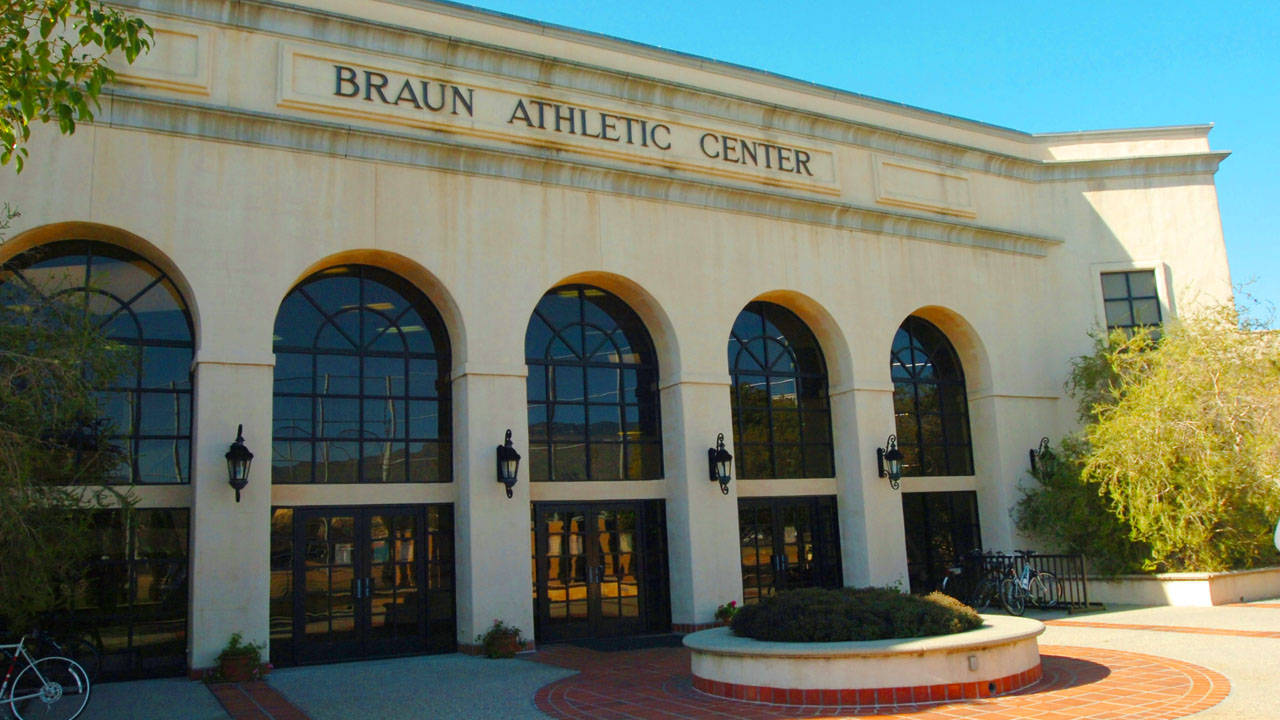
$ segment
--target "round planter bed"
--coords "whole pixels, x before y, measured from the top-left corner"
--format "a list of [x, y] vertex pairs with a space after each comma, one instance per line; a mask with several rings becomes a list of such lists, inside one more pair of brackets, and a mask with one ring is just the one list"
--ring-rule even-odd
[[1041, 622], [1025, 618], [983, 615], [983, 627], [966, 632], [934, 637], [851, 642], [809, 643], [768, 642], [735, 636], [729, 628], [716, 628], [686, 635], [683, 642], [692, 651], [693, 687], [705, 693], [733, 699], [791, 705], [880, 705], [983, 698], [1008, 693], [1034, 683], [1041, 675], [1037, 638], [1045, 629]]

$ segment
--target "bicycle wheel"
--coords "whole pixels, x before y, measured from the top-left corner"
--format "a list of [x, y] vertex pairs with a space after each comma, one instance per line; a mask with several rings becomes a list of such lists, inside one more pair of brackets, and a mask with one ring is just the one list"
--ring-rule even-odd
[[1048, 609], [1057, 605], [1058, 595], [1058, 584], [1057, 579], [1053, 574], [1046, 572], [1041, 572], [1030, 580], [1028, 590], [1031, 601], [1037, 608]]
[[61, 642], [62, 650], [61, 654], [77, 663], [84, 671], [86, 676], [91, 683], [97, 682], [101, 666], [101, 655], [97, 647], [88, 640], [82, 637], [71, 637]]
[[1025, 611], [1026, 595], [1016, 579], [1007, 578], [1001, 583], [999, 596], [1002, 605], [1009, 615], [1021, 616]]
[[[22, 669], [15, 678], [11, 698], [11, 712], [17, 720], [72, 720], [80, 714], [88, 702], [90, 691], [90, 683], [83, 668], [70, 659], [61, 657], [44, 657], [36, 660]], [[14, 699], [33, 694], [39, 695], [24, 701], [18, 701]]]
[[998, 582], [992, 577], [988, 575], [980, 579], [978, 583], [975, 587], [968, 604], [976, 610], [987, 610], [998, 593]]

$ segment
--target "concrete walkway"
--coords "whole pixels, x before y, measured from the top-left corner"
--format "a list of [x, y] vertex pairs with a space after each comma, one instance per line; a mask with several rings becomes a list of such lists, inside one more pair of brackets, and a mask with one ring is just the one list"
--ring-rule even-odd
[[[683, 717], [841, 717], [873, 713], [888, 719], [894, 709], [846, 708], [792, 712], [771, 706], [723, 700], [712, 710], [703, 704], [706, 697], [688, 687], [688, 668], [677, 649], [599, 653], [560, 646], [526, 659], [488, 660], [460, 655], [429, 656], [276, 670], [258, 698], [281, 697], [300, 715], [272, 714], [271, 705], [251, 700], [236, 707], [235, 717], [268, 720], [302, 716], [318, 720], [357, 718], [459, 718], [672, 717], [651, 698], [679, 701]], [[902, 708], [913, 718], [1126, 718], [1125, 698], [1150, 689], [1150, 678], [1173, 674], [1186, 686], [1186, 700], [1172, 699], [1145, 717], [1178, 718], [1194, 713], [1197, 720], [1274, 720], [1280, 716], [1280, 601], [1207, 608], [1110, 608], [1104, 612], [1083, 614], [1041, 613], [1049, 628], [1041, 638], [1049, 681], [1037, 691], [988, 701]], [[212, 720], [230, 717], [205, 685], [176, 679], [99, 685], [83, 718], [109, 720]], [[609, 707], [580, 708], [573, 705], [574, 693], [586, 689], [597, 701], [606, 697]], [[601, 685], [611, 672], [617, 687]], [[649, 701], [626, 702], [629, 693]]]

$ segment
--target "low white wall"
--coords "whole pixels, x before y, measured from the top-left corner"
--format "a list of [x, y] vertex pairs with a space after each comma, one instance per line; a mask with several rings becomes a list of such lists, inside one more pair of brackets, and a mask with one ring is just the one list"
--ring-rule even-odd
[[1280, 566], [1243, 571], [1212, 573], [1164, 573], [1152, 575], [1128, 575], [1113, 577], [1088, 578], [1089, 601], [1107, 604], [1124, 604], [1166, 606], [1208, 606], [1275, 598], [1280, 598]]
[[1044, 631], [1044, 624], [1032, 619], [1000, 616], [984, 616], [986, 624], [977, 630], [939, 637], [855, 642], [799, 643], [769, 642], [734, 636], [729, 628], [717, 628], [687, 635], [683, 643], [692, 650], [692, 673], [697, 677], [738, 685], [806, 689], [856, 689], [905, 687], [980, 682], [1011, 676], [1038, 667], [1040, 660], [1036, 638]]

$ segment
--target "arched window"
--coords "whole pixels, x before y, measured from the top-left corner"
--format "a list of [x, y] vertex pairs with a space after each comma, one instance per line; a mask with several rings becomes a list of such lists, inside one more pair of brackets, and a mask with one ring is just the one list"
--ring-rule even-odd
[[766, 302], [751, 302], [736, 318], [728, 345], [734, 440], [738, 473], [740, 478], [784, 478], [829, 477], [834, 475], [826, 363], [815, 336], [800, 318], [781, 306]]
[[574, 285], [556, 288], [545, 295], [535, 309], [526, 333], [527, 388], [530, 443], [530, 472], [532, 481], [654, 479], [662, 477], [661, 431], [657, 387], [658, 366], [651, 339], [639, 317], [620, 298], [595, 287]]
[[422, 292], [394, 273], [370, 266], [344, 265], [318, 272], [294, 288], [281, 304], [274, 330], [273, 483], [450, 482], [451, 476], [450, 344], [442, 318]]
[[95, 241], [67, 240], [41, 246], [16, 256], [0, 268], [0, 307], [4, 310], [55, 299], [83, 307], [109, 339], [136, 349], [135, 363], [100, 395], [100, 404], [113, 429], [107, 440], [122, 451], [127, 460], [117, 466], [113, 483], [170, 484], [190, 482], [191, 412], [191, 365], [193, 357], [193, 325], [185, 302], [169, 277], [149, 261], [123, 248]]
[[909, 476], [973, 475], [972, 455], [964, 374], [956, 351], [943, 333], [932, 323], [911, 315], [901, 326], [895, 336], [891, 352], [891, 374], [894, 384], [894, 406], [898, 444], [903, 456], [903, 474]]

